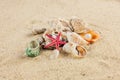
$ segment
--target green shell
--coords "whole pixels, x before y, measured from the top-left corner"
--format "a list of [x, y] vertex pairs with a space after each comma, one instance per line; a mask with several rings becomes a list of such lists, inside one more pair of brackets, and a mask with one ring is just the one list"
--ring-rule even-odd
[[26, 55], [30, 57], [35, 57], [39, 55], [40, 53], [40, 49], [41, 51], [40, 47], [41, 48], [38, 41], [35, 40], [31, 41], [28, 45], [28, 46], [26, 50]]

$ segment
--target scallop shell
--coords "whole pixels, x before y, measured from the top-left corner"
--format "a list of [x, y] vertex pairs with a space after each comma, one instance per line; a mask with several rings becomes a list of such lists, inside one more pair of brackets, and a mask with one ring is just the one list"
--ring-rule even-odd
[[76, 18], [74, 18], [70, 20], [70, 24], [73, 28], [74, 32], [79, 33], [85, 32], [87, 29], [87, 22], [86, 24], [83, 20]]
[[67, 43], [63, 46], [63, 51], [67, 52], [65, 53], [70, 53], [71, 54], [75, 57], [84, 57], [86, 55], [87, 51], [83, 46], [78, 45], [74, 43], [69, 43], [71, 42]]

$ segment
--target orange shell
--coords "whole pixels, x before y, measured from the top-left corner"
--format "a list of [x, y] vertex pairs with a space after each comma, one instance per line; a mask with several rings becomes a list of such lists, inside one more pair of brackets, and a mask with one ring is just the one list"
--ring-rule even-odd
[[[80, 35], [87, 41], [91, 44], [92, 43], [93, 43], [99, 39], [100, 37], [98, 33], [92, 30], [90, 30], [85, 33], [81, 33]], [[86, 38], [86, 35], [90, 35], [88, 37], [90, 38]]]

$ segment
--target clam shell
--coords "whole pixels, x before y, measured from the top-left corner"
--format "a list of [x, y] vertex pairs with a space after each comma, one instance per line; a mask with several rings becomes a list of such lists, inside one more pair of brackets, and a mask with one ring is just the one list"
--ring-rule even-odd
[[88, 32], [80, 34], [84, 39], [90, 43], [93, 43], [97, 41], [100, 37], [100, 35], [96, 32], [92, 30], [89, 30]]

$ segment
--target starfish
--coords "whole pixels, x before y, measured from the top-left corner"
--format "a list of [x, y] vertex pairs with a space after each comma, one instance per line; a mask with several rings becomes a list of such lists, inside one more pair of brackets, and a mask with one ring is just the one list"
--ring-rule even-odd
[[53, 38], [51, 35], [47, 34], [46, 35], [51, 41], [52, 42], [44, 46], [44, 48], [47, 48], [53, 46], [58, 50], [59, 50], [59, 46], [62, 44], [65, 44], [67, 42], [60, 40], [61, 32], [57, 34], [59, 35], [56, 36], [56, 38]]

